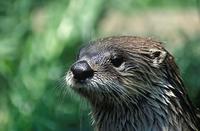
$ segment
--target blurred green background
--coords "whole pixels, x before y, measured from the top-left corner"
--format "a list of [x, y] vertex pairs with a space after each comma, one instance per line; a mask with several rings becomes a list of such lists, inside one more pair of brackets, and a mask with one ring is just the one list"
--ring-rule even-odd
[[88, 114], [89, 110], [87, 104], [70, 96], [65, 89], [67, 88], [64, 81], [64, 76], [70, 65], [74, 61], [78, 48], [89, 40], [101, 37], [113, 35], [130, 35], [149, 36], [164, 42], [165, 46], [175, 57], [178, 64], [190, 97], [195, 105], [200, 107], [200, 11], [200, 4], [199, 0], [0, 0], [0, 96], [0, 131], [86, 131], [91, 130]]

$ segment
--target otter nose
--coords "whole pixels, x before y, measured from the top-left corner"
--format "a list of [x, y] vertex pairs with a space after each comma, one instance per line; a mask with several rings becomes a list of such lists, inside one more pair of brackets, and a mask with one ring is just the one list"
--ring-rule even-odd
[[71, 67], [71, 70], [74, 76], [74, 80], [75, 79], [79, 81], [83, 81], [87, 79], [88, 78], [92, 77], [94, 75], [94, 71], [92, 69], [86, 61], [80, 61], [76, 63]]

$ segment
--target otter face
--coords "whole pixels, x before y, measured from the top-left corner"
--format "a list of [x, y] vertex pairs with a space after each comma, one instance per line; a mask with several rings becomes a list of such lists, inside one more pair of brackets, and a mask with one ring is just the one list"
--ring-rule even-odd
[[[130, 99], [130, 96], [138, 95], [145, 91], [149, 90], [146, 86], [150, 87], [152, 83], [149, 81], [153, 81], [153, 79], [159, 79], [160, 76], [155, 75], [157, 72], [164, 60], [166, 55], [166, 52], [157, 48], [150, 48], [150, 45], [145, 46], [141, 41], [137, 42], [138, 41], [134, 42], [135, 38], [130, 37], [132, 39], [132, 43], [128, 41], [129, 37], [117, 37], [115, 38], [107, 38], [100, 40], [94, 41], [89, 44], [85, 47], [81, 49], [79, 53], [76, 61], [71, 67], [68, 72], [66, 76], [66, 81], [68, 85], [72, 87], [72, 89], [90, 100], [104, 100], [112, 99], [125, 100]], [[152, 74], [151, 79], [148, 77]]]
[[67, 74], [66, 79], [68, 85], [72, 87], [72, 89], [73, 89], [82, 95], [88, 97], [93, 97], [96, 95], [104, 95], [105, 98], [107, 96], [105, 95], [113, 94], [113, 92], [117, 92], [117, 93], [126, 91], [125, 90], [123, 86], [121, 86], [120, 72], [121, 74], [125, 69], [125, 63], [126, 59], [125, 56], [122, 51], [119, 50], [114, 48], [106, 49], [102, 47], [98, 47], [97, 48], [95, 44], [94, 45], [90, 45], [85, 47], [81, 49], [78, 55], [78, 57], [76, 61], [71, 67]]

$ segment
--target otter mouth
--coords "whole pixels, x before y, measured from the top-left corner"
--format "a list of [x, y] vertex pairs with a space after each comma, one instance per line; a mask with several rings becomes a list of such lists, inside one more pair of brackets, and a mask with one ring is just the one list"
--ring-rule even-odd
[[84, 80], [75, 79], [77, 78], [73, 76], [75, 75], [70, 71], [69, 71], [66, 76], [65, 79], [66, 82], [69, 87], [76, 92], [85, 96], [86, 95], [90, 95], [91, 92], [95, 93], [97, 90], [94, 90], [95, 87], [92, 83], [92, 78], [88, 78]]
[[71, 71], [69, 71], [66, 76], [65, 78], [65, 82], [66, 81], [68, 86], [74, 89], [79, 89], [85, 87], [88, 81], [89, 80], [85, 81], [87, 80], [80, 80], [74, 79], [74, 77]]
[[100, 92], [99, 92], [98, 88], [95, 87], [92, 83], [91, 77], [90, 79], [80, 80], [78, 80], [74, 78], [74, 74], [70, 71], [69, 71], [66, 76], [65, 79], [67, 84], [70, 88], [71, 89], [76, 93], [77, 93], [90, 101], [98, 100], [93, 98], [95, 97], [96, 99], [98, 95], [99, 96], [100, 96]]
[[71, 79], [72, 82], [70, 83], [76, 84], [80, 84], [82, 85], [88, 81], [88, 79], [92, 78], [94, 76], [94, 72], [92, 68], [90, 66], [87, 61], [83, 60], [79, 61], [76, 62], [72, 65], [67, 77], [66, 77], [67, 82], [68, 81], [70, 80], [67, 80], [68, 79]]

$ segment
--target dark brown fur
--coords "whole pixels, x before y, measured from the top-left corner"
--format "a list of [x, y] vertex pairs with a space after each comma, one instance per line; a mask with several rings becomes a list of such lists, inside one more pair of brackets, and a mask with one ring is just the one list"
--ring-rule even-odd
[[[111, 37], [100, 39], [95, 41], [91, 41], [88, 45], [81, 49], [77, 61], [85, 60], [95, 72], [93, 77], [89, 79], [84, 83], [76, 83], [73, 78], [73, 74], [69, 71], [66, 78], [67, 83], [77, 92], [88, 100], [92, 107], [92, 119], [97, 131], [161, 131], [195, 131], [200, 130], [199, 121], [195, 113], [195, 109], [189, 100], [177, 67], [172, 56], [164, 48], [160, 42], [147, 38], [128, 36], [121, 36], [119, 37]], [[123, 63], [118, 67], [114, 67], [112, 61], [116, 57], [123, 57]]]

